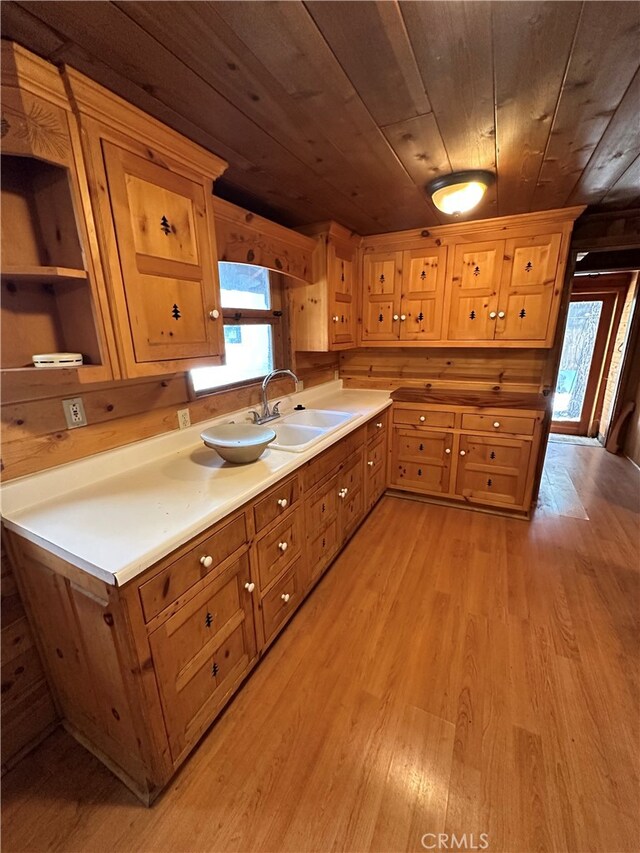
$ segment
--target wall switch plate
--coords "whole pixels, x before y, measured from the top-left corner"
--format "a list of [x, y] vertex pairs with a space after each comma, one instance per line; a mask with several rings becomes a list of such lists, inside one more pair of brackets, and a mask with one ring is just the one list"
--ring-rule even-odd
[[62, 401], [62, 405], [68, 429], [72, 429], [85, 426], [87, 425], [87, 421], [82, 398], [77, 398], [67, 399]]
[[180, 429], [188, 428], [191, 424], [190, 417], [190, 413], [188, 408], [177, 410], [178, 424]]

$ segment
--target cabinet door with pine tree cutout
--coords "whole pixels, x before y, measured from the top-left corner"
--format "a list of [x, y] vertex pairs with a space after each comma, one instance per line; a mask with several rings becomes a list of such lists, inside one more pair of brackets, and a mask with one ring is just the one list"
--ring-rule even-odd
[[103, 146], [113, 220], [116, 235], [131, 334], [137, 363], [219, 355], [222, 350], [219, 328], [219, 289], [214, 255], [209, 241], [204, 178], [188, 178], [103, 140]]
[[399, 298], [402, 256], [401, 252], [365, 254], [363, 261], [362, 342], [389, 341], [397, 341], [399, 334]]
[[562, 281], [556, 280], [562, 234], [556, 233], [539, 236], [524, 237], [506, 240], [505, 261], [498, 303], [498, 313], [495, 335], [495, 340], [534, 342], [552, 344], [562, 287]]
[[400, 311], [400, 340], [431, 341], [442, 339], [442, 319], [445, 285], [447, 247], [419, 250], [404, 251]]
[[447, 338], [453, 341], [493, 341], [497, 314], [498, 296], [504, 252], [504, 240], [476, 243], [460, 244], [455, 247], [454, 265], [451, 286], [451, 297]]

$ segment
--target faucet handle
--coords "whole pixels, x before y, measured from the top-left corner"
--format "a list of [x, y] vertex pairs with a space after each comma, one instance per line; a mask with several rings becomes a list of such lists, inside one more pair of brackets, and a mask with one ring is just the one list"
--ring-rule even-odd
[[255, 410], [251, 410], [247, 413], [252, 416], [253, 424], [257, 424], [260, 418], [260, 417], [259, 413]]
[[277, 401], [273, 406], [272, 411], [272, 415], [278, 415], [280, 414], [279, 407], [280, 406], [282, 401]]

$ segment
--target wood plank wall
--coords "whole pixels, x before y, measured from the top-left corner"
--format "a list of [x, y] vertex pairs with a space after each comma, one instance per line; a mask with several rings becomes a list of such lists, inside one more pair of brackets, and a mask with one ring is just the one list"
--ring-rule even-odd
[[378, 349], [373, 347], [342, 352], [340, 356], [340, 376], [347, 387], [392, 390], [401, 386], [461, 389], [542, 392], [551, 380], [550, 350], [518, 349], [461, 349], [449, 348], [409, 349], [398, 348]]
[[[249, 385], [190, 400], [186, 374], [179, 374], [171, 377], [94, 385], [79, 386], [58, 394], [27, 400], [15, 397], [1, 406], [3, 480], [9, 480], [178, 428], [176, 409], [188, 406], [192, 423], [198, 423], [240, 408], [254, 406], [260, 402], [260, 385]], [[332, 380], [339, 365], [337, 353], [297, 353], [294, 367], [306, 388]], [[88, 427], [71, 430], [66, 429], [61, 400], [73, 396], [82, 396], [88, 421]], [[273, 393], [290, 394], [292, 389], [290, 379], [274, 383]]]
[[1, 757], [3, 773], [12, 766], [41, 740], [57, 724], [57, 715], [19, 594], [8, 556], [2, 546], [0, 557], [1, 561], [1, 681], [2, 701], [0, 718], [1, 724]]

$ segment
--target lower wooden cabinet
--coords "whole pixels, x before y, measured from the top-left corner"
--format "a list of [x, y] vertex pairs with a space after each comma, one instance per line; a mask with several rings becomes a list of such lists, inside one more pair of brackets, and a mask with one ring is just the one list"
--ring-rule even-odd
[[[389, 482], [393, 488], [446, 500], [515, 511], [525, 515], [529, 513], [540, 444], [540, 435], [545, 412], [543, 403], [530, 395], [500, 395], [500, 405], [491, 404], [484, 398], [465, 395], [458, 405], [452, 405], [451, 394], [439, 399], [439, 394], [401, 389], [392, 396], [400, 398], [393, 405], [392, 416], [393, 420]], [[429, 402], [420, 403], [420, 397], [429, 397]]]
[[172, 759], [177, 762], [185, 749], [196, 742], [238, 680], [245, 675], [257, 651], [251, 596], [245, 587], [250, 581], [249, 557], [246, 551], [238, 560], [230, 565], [189, 602], [154, 631], [149, 637]]
[[147, 804], [157, 796], [280, 631], [386, 487], [387, 415], [383, 412], [245, 506], [232, 513], [122, 587], [109, 585], [12, 532], [7, 536], [16, 567], [16, 573], [57, 708], [65, 726]]

